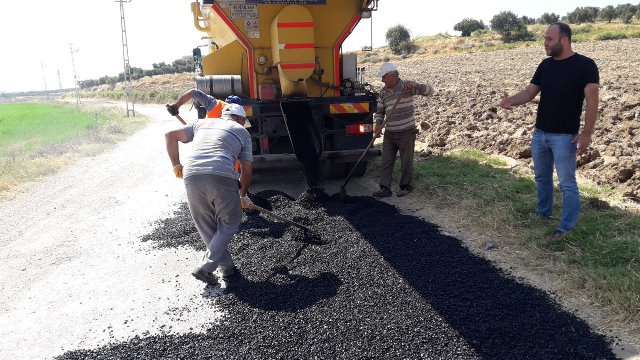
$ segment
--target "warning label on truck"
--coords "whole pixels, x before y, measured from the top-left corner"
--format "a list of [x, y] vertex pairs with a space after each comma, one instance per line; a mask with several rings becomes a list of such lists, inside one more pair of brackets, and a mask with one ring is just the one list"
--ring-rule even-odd
[[246, 2], [246, 0], [222, 0], [218, 2], [218, 3], [220, 7], [227, 8], [231, 6], [233, 4], [245, 4]]
[[290, 4], [311, 5], [325, 5], [327, 0], [246, 0], [247, 4]]
[[237, 19], [241, 18], [246, 19], [258, 19], [258, 9], [257, 5], [241, 4], [231, 4], [230, 9], [230, 17], [233, 19]]

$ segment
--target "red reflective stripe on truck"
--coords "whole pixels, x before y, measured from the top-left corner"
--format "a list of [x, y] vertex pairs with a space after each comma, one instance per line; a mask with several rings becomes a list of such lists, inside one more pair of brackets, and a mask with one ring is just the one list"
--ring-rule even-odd
[[315, 44], [313, 43], [293, 43], [289, 44], [278, 44], [280, 45], [280, 49], [304, 49], [315, 48]]
[[280, 68], [284, 70], [303, 69], [315, 68], [315, 64], [311, 63], [307, 63], [303, 64], [280, 64]]
[[[336, 42], [334, 46], [334, 71], [335, 85], [339, 86], [341, 81], [340, 76], [340, 71], [341, 67], [340, 60], [340, 49], [343, 43], [359, 22], [361, 18], [361, 14], [359, 11], [352, 19], [349, 24], [342, 33]], [[340, 90], [335, 90], [335, 96], [340, 96]]]
[[314, 22], [279, 22], [277, 25], [278, 28], [310, 28], [314, 26]]
[[359, 112], [363, 113], [367, 113], [368, 112], [368, 108], [362, 105], [364, 104], [360, 103], [352, 103], [353, 107]]
[[256, 98], [256, 84], [253, 57], [254, 59], [254, 51], [253, 47], [243, 33], [239, 31], [235, 25], [227, 16], [218, 4], [214, 3], [213, 9], [216, 13], [225, 23], [229, 29], [231, 29], [238, 38], [242, 46], [244, 47], [248, 54], [247, 58], [248, 66], [249, 85], [250, 97], [252, 98]]

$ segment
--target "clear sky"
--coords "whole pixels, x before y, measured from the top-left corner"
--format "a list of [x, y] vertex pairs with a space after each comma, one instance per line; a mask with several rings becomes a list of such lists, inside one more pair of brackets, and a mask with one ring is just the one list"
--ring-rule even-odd
[[[96, 79], [105, 75], [116, 76], [123, 68], [120, 16], [120, 4], [112, 0], [61, 0], [57, 1], [43, 0], [20, 1], [14, 0], [2, 0], [0, 4], [0, 91], [43, 90], [46, 81], [48, 89], [73, 87], [73, 76], [70, 43], [73, 47], [76, 69], [79, 79]], [[432, 1], [426, 0], [379, 0], [379, 9], [373, 16], [373, 47], [385, 46], [384, 34], [389, 27], [400, 24], [407, 26], [413, 37], [448, 32], [454, 35], [453, 26], [465, 17], [482, 20], [488, 25], [491, 18], [500, 11], [509, 10], [520, 16], [538, 17], [545, 12], [554, 12], [562, 16], [579, 6], [593, 6], [602, 7], [630, 2], [611, 0], [497, 0], [491, 1], [465, 0]], [[168, 63], [182, 56], [190, 55], [193, 47], [204, 44], [203, 34], [194, 29], [190, 7], [191, 0], [133, 0], [125, 5], [125, 13], [130, 61], [132, 66], [150, 69], [152, 64], [164, 61]], [[344, 50], [355, 50], [371, 43], [371, 20], [363, 20], [344, 45]]]

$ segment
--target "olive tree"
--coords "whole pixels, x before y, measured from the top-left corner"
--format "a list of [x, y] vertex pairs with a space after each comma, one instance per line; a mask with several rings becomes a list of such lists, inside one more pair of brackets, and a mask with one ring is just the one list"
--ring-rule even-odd
[[465, 18], [454, 26], [454, 31], [461, 31], [461, 36], [466, 37], [470, 36], [472, 32], [487, 28], [481, 19], [480, 21], [470, 18]]
[[554, 13], [545, 13], [538, 19], [538, 23], [543, 25], [547, 25], [555, 23], [559, 21], [560, 20], [560, 16]]
[[405, 26], [401, 25], [396, 25], [396, 26], [389, 28], [386, 34], [386, 39], [391, 50], [393, 54], [397, 55], [402, 54], [409, 54], [415, 52], [415, 46], [411, 40], [409, 30]]
[[531, 38], [531, 34], [528, 32], [527, 28], [522, 19], [510, 11], [503, 11], [494, 16], [490, 22], [491, 29], [495, 31], [502, 36], [503, 41], [510, 42], [510, 41], [521, 40]]

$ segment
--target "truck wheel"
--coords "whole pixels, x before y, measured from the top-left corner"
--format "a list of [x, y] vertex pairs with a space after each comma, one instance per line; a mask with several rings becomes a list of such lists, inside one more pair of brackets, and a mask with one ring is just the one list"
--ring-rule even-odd
[[[358, 165], [352, 176], [356, 176], [359, 177], [364, 175], [367, 169], [368, 163], [367, 161], [361, 161]], [[354, 162], [350, 162], [345, 164], [345, 178], [349, 174], [353, 167], [356, 163]]]
[[325, 179], [335, 179], [347, 176], [345, 163], [328, 163], [323, 165], [322, 170]]

